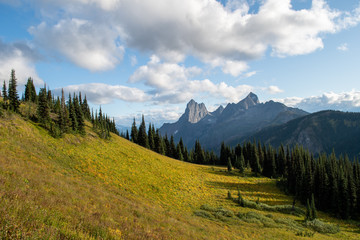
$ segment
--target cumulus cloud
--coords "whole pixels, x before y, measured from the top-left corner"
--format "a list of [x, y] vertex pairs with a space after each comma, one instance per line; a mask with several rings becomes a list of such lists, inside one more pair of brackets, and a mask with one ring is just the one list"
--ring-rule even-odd
[[134, 118], [138, 126], [141, 122], [142, 116], [143, 114], [147, 123], [154, 123], [156, 128], [162, 127], [163, 123], [176, 122], [179, 118], [181, 115], [180, 111], [183, 111], [183, 109], [179, 109], [179, 107], [175, 106], [172, 107], [167, 107], [148, 109], [134, 113], [134, 115], [132, 116], [119, 116], [115, 117], [115, 118], [117, 125], [127, 126], [131, 126]]
[[73, 18], [71, 19], [62, 20], [53, 26], [43, 22], [37, 26], [29, 29], [30, 33], [34, 35], [35, 39], [41, 46], [51, 50], [56, 50], [62, 54], [75, 64], [92, 71], [99, 71], [112, 69], [122, 60], [124, 52], [124, 48], [115, 41], [117, 36], [116, 32], [107, 27], [99, 26], [95, 23], [87, 20]]
[[270, 86], [266, 88], [266, 91], [271, 94], [275, 94], [283, 92], [283, 90], [282, 90], [277, 86]]
[[256, 73], [257, 75], [257, 71], [252, 71], [247, 73], [246, 73], [242, 76], [245, 78], [249, 78], [255, 75]]
[[235, 77], [239, 76], [242, 73], [248, 69], [248, 65], [245, 62], [241, 61], [226, 61], [222, 69], [224, 73], [230, 74], [231, 75]]
[[344, 43], [342, 44], [336, 48], [340, 51], [344, 51], [343, 52], [350, 50], [348, 48], [348, 44], [346, 43]]
[[[116, 99], [131, 102], [144, 102], [149, 100], [151, 98], [145, 92], [139, 89], [118, 85], [109, 85], [101, 83], [91, 83], [89, 84], [73, 85], [67, 86], [63, 88], [66, 94], [76, 92], [80, 92], [84, 95], [86, 95], [89, 101], [95, 104], [107, 104], [112, 102]], [[59, 96], [61, 93], [61, 89], [55, 89], [53, 92]]]
[[103, 70], [110, 69], [120, 62], [123, 50], [116, 45], [116, 41], [119, 37], [126, 46], [157, 55], [167, 62], [179, 63], [185, 60], [186, 56], [193, 56], [206, 63], [212, 64], [214, 59], [221, 59], [224, 63], [213, 66], [221, 67], [224, 72], [236, 76], [242, 73], [247, 67], [246, 62], [253, 59], [261, 58], [270, 47], [273, 56], [283, 57], [310, 53], [324, 47], [322, 39], [325, 33], [334, 33], [348, 27], [357, 25], [360, 20], [360, 7], [351, 12], [343, 12], [331, 9], [324, 0], [313, 0], [311, 9], [293, 10], [290, 0], [269, 0], [261, 1], [258, 12], [250, 14], [248, 1], [242, 0], [228, 0], [225, 6], [215, 0], [149, 0], [140, 2], [131, 0], [64, 0], [54, 0], [50, 2], [39, 0], [35, 0], [41, 10], [46, 5], [56, 5], [58, 10], [57, 15], [68, 18], [59, 21], [56, 25], [40, 25], [34, 28], [32, 32], [37, 40], [58, 51], [80, 66], [93, 70]]
[[193, 78], [199, 75], [202, 71], [196, 67], [187, 67], [174, 63], [162, 63], [158, 57], [153, 55], [147, 65], [139, 67], [129, 79], [129, 83], [142, 82], [153, 89], [149, 92], [153, 94], [153, 99], [155, 102], [176, 103], [185, 102], [197, 95], [206, 95], [210, 97], [218, 97], [227, 99], [229, 101], [234, 102], [238, 101], [247, 93], [253, 89], [251, 86], [245, 85], [240, 85], [235, 87], [227, 85], [224, 81], [216, 84], [207, 79], [201, 80], [193, 80]]
[[310, 112], [314, 112], [322, 110], [326, 110], [330, 109], [330, 110], [353, 111], [360, 111], [360, 91], [353, 90], [349, 92], [336, 93], [332, 92], [325, 93], [320, 96], [314, 96], [306, 98], [300, 98], [296, 97], [281, 99], [278, 100], [286, 105], [300, 108]]
[[0, 40], [0, 80], [1, 82], [5, 80], [8, 81], [10, 77], [11, 69], [15, 69], [18, 82], [18, 86], [26, 84], [28, 78], [31, 77], [34, 79], [34, 84], [39, 86], [39, 85], [43, 84], [43, 81], [38, 75], [35, 68], [35, 62], [39, 60], [40, 56], [26, 43], [13, 43], [9, 44], [5, 43]]

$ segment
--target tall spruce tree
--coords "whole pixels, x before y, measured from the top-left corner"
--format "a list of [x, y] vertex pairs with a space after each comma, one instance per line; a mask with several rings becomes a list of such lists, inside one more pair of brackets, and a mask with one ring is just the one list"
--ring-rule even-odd
[[7, 108], [7, 99], [8, 101], [7, 93], [7, 89], [5, 79], [4, 81], [2, 90], [3, 106], [5, 108]]
[[18, 94], [17, 89], [17, 80], [15, 75], [15, 71], [13, 68], [11, 71], [11, 77], [9, 83], [8, 95], [9, 103], [9, 109], [15, 112], [18, 112], [19, 110], [20, 103]]
[[33, 81], [34, 80], [30, 77], [29, 77], [26, 85], [25, 86], [25, 93], [24, 100], [27, 101], [36, 102], [37, 94], [36, 95], [36, 91]]
[[135, 118], [134, 116], [133, 123], [131, 129], [131, 141], [135, 143], [138, 143], [138, 132], [136, 124]]
[[146, 127], [144, 117], [144, 115], [142, 115], [142, 121], [139, 128], [137, 140], [138, 140], [138, 144], [141, 146], [146, 147], [144, 148], [149, 148], [148, 137], [147, 138]]
[[314, 194], [312, 194], [311, 199], [311, 220], [313, 220], [317, 218], [317, 213], [315, 205]]
[[37, 116], [39, 121], [43, 126], [48, 127], [48, 125], [50, 121], [50, 110], [49, 103], [47, 99], [47, 93], [46, 86], [42, 87], [44, 88], [40, 88], [38, 100], [37, 112]]

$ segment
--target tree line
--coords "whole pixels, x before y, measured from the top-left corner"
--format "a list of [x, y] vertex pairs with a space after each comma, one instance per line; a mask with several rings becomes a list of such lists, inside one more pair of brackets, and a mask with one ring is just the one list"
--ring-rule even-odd
[[176, 159], [183, 161], [199, 164], [211, 164], [213, 165], [219, 162], [218, 156], [212, 151], [207, 151], [201, 147], [200, 141], [196, 141], [194, 148], [189, 150], [185, 145], [184, 147], [182, 137], [177, 144], [174, 141], [174, 137], [171, 135], [169, 140], [168, 135], [162, 136], [158, 129], [155, 129], [154, 125], [150, 123], [147, 129], [145, 123], [144, 116], [142, 116], [142, 120], [140, 125], [138, 128], [134, 117], [130, 135], [128, 131], [127, 132], [120, 134], [127, 139], [139, 145], [149, 149], [160, 154]]
[[286, 150], [282, 144], [277, 150], [271, 146], [267, 146], [263, 145], [259, 142], [247, 142], [241, 145], [239, 144], [234, 148], [230, 148], [223, 143], [221, 147], [220, 156], [220, 161], [222, 165], [233, 166], [243, 172], [245, 167], [249, 167], [256, 175], [262, 175], [271, 178], [279, 178], [279, 185], [284, 189], [286, 193], [293, 195], [295, 199], [300, 201], [305, 205], [309, 206], [309, 202], [311, 199], [311, 205], [316, 205], [317, 209], [329, 212], [342, 219], [359, 219], [360, 215], [360, 165], [357, 159], [351, 160], [346, 156], [341, 156], [337, 157], [333, 151], [330, 155], [322, 154], [316, 158], [307, 150], [302, 147], [298, 146], [291, 148], [287, 145]]
[[[12, 71], [7, 89], [6, 81], [4, 81], [1, 94], [2, 100], [2, 108], [6, 110], [22, 114], [29, 118], [33, 121], [38, 123], [44, 128], [48, 130], [53, 137], [60, 137], [67, 133], [74, 133], [85, 134], [85, 121], [91, 121], [94, 129], [98, 133], [101, 138], [110, 138], [110, 132], [120, 135], [115, 126], [115, 120], [102, 113], [101, 106], [99, 113], [94, 114], [93, 110], [90, 111], [86, 96], [82, 98], [81, 92], [77, 94], [69, 95], [66, 101], [64, 90], [61, 91], [61, 97], [53, 95], [51, 90], [47, 89], [46, 85], [40, 89], [38, 94], [37, 94], [32, 77], [29, 78], [25, 86], [25, 91], [20, 100], [17, 90], [17, 81], [14, 69]], [[22, 102], [24, 106], [23, 111], [19, 111]]]

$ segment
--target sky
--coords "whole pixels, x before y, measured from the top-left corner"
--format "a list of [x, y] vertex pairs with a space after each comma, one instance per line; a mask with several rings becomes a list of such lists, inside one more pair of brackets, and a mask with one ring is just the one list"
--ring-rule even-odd
[[11, 69], [15, 69], [21, 93], [29, 76], [33, 78], [37, 89], [46, 85], [56, 94], [60, 94], [62, 88], [67, 92], [82, 92], [95, 110], [100, 107], [120, 125], [130, 126], [134, 116], [138, 119], [143, 113], [146, 120], [160, 127], [163, 122], [173, 122], [178, 119], [191, 99], [205, 104], [210, 112], [219, 106], [240, 101], [250, 92], [257, 94], [261, 102], [273, 100], [311, 112], [328, 109], [347, 111], [360, 111], [360, 0], [161, 0], [0, 0], [0, 82], [9, 81]]

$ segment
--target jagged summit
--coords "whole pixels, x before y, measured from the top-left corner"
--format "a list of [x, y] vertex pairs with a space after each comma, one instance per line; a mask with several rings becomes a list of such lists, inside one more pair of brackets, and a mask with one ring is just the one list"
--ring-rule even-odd
[[250, 92], [244, 99], [237, 103], [228, 103], [225, 108], [221, 106], [213, 112], [209, 112], [203, 103], [199, 104], [192, 99], [187, 105], [185, 112], [176, 123], [165, 123], [160, 129], [161, 135], [173, 135], [176, 142], [182, 137], [184, 144], [188, 147], [193, 147], [196, 140], [201, 141], [201, 145], [209, 149], [219, 150], [217, 148], [223, 142], [231, 142], [258, 131], [266, 127], [281, 124], [301, 116], [308, 115], [304, 111], [287, 107], [283, 104], [275, 102], [260, 103], [256, 94]]
[[208, 110], [206, 108], [205, 104], [203, 103], [198, 104], [197, 102], [192, 99], [191, 99], [187, 105], [185, 112], [181, 117], [179, 120], [184, 121], [186, 121], [192, 123], [196, 123], [198, 122], [208, 114]]
[[249, 108], [257, 105], [261, 103], [259, 101], [257, 95], [251, 92], [247, 95], [247, 97], [240, 101], [237, 105], [243, 107], [241, 108], [247, 109]]

